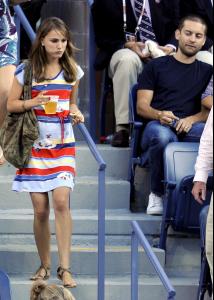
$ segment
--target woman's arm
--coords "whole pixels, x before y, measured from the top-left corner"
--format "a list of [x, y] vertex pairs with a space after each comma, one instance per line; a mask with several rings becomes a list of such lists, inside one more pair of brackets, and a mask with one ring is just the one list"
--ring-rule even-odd
[[84, 121], [84, 117], [83, 115], [79, 109], [77, 105], [78, 89], [79, 85], [79, 81], [77, 81], [75, 85], [71, 94], [70, 105], [70, 114], [72, 118], [74, 124], [81, 122], [83, 123]]
[[23, 87], [18, 81], [15, 77], [13, 83], [12, 87], [8, 100], [7, 104], [7, 108], [8, 112], [13, 113], [21, 113], [27, 110], [29, 110], [36, 106], [43, 105], [49, 101], [49, 97], [44, 95], [44, 92], [41, 93], [36, 97], [32, 99], [26, 100], [28, 101], [22, 100], [20, 100], [23, 93]]

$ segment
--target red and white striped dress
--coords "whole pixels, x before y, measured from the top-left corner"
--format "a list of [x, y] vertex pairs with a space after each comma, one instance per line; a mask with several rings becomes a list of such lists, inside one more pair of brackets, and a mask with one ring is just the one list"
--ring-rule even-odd
[[[32, 98], [36, 97], [41, 91], [46, 91], [48, 95], [59, 95], [59, 100], [57, 108], [57, 113], [53, 115], [47, 115], [42, 106], [39, 106], [34, 109], [38, 122], [40, 135], [38, 140], [34, 144], [31, 157], [29, 163], [25, 168], [17, 170], [16, 176], [13, 183], [13, 191], [22, 192], [46, 192], [51, 191], [59, 187], [67, 187], [72, 189], [74, 188], [75, 166], [75, 140], [69, 111], [70, 98], [75, 82], [71, 83], [66, 82], [63, 75], [63, 70], [54, 78], [45, 82], [37, 83], [33, 80], [32, 89]], [[23, 85], [24, 79], [24, 65], [20, 65], [17, 69], [16, 73], [16, 77], [21, 85]], [[77, 80], [79, 80], [84, 74], [81, 68], [79, 66]]]

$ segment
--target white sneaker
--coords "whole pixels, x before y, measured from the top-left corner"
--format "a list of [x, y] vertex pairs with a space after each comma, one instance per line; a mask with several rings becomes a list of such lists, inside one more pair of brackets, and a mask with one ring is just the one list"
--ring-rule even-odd
[[163, 215], [163, 201], [162, 197], [160, 197], [156, 195], [153, 193], [151, 193], [149, 197], [149, 203], [147, 209], [147, 214], [150, 215]]

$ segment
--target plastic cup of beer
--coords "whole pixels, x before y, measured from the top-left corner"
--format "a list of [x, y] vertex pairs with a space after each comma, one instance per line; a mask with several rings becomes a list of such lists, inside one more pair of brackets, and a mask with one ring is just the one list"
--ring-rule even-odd
[[50, 100], [44, 105], [44, 109], [46, 114], [56, 114], [57, 110], [57, 107], [59, 96], [55, 95], [50, 95], [49, 98], [50, 96]]

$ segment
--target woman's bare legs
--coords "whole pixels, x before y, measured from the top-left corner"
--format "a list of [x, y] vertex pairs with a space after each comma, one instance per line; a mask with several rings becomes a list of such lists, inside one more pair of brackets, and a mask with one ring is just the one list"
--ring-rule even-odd
[[[34, 231], [35, 239], [41, 263], [44, 267], [49, 268], [50, 266], [51, 261], [50, 256], [50, 239], [51, 235], [50, 232], [49, 219], [50, 209], [48, 195], [47, 193], [31, 193], [31, 198], [34, 210]], [[45, 276], [45, 270], [43, 269], [39, 275], [44, 276]]]
[[[65, 187], [54, 189], [53, 194], [53, 205], [55, 214], [56, 230], [56, 235], [58, 247], [59, 255], [59, 259], [60, 267], [67, 270], [70, 266], [70, 250], [71, 244], [72, 226], [72, 222], [71, 215], [69, 207], [69, 201], [70, 189]], [[70, 285], [75, 288], [76, 284], [74, 280], [73, 280], [71, 276], [68, 272], [64, 272], [62, 280], [64, 285]]]
[[[9, 66], [1, 67], [0, 70], [0, 129], [2, 125], [6, 114], [7, 108], [6, 110], [7, 101], [13, 81], [14, 77], [14, 74], [16, 67], [12, 65], [7, 65]], [[2, 165], [5, 161], [4, 157], [0, 147], [0, 165]]]

